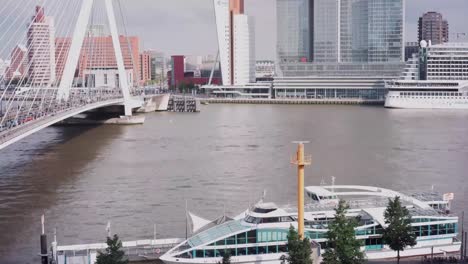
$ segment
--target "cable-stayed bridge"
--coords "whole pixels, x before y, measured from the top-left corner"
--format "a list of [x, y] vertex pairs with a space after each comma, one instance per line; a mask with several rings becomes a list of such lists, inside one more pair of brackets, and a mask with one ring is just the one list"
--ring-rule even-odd
[[0, 80], [0, 150], [44, 128], [66, 119], [88, 111], [110, 106], [122, 106], [122, 115], [128, 117], [132, 115], [132, 110], [143, 105], [142, 91], [139, 87], [139, 56], [134, 51], [138, 42], [128, 36], [125, 19], [120, 0], [42, 0], [38, 1], [26, 0], [6, 0], [5, 4], [0, 10], [0, 56], [10, 59]]

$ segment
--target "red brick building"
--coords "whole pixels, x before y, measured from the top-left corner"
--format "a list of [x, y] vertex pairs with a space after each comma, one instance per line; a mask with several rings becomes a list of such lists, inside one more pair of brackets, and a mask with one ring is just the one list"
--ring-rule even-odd
[[144, 85], [148, 84], [151, 80], [151, 75], [152, 69], [151, 60], [152, 56], [151, 52], [147, 51], [145, 51], [139, 56], [140, 64], [140, 81], [142, 85]]
[[[176, 55], [171, 57], [172, 70], [168, 72], [168, 86], [176, 90], [181, 84], [189, 85], [191, 84], [199, 86], [203, 85], [207, 85], [209, 81], [209, 76], [195, 77], [194, 72], [185, 72], [185, 56], [181, 55]], [[212, 78], [212, 84], [217, 85], [221, 85], [222, 80], [218, 73], [218, 76]]]
[[[79, 63], [77, 70], [78, 77], [83, 77], [84, 70], [99, 69], [117, 69], [117, 64], [111, 36], [101, 36], [97, 37], [86, 37], [81, 51]], [[140, 64], [139, 41], [139, 37], [131, 37], [119, 36], [124, 62], [125, 69], [132, 70], [135, 77], [134, 83], [138, 82], [140, 77]], [[56, 65], [57, 77], [60, 80], [63, 73], [66, 61], [71, 44], [71, 38], [56, 38]]]

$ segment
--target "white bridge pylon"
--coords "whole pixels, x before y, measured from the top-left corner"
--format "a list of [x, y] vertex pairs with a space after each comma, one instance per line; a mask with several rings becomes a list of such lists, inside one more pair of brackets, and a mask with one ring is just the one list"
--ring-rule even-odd
[[[83, 0], [83, 1], [72, 39], [72, 41], [64, 69], [63, 75], [58, 90], [56, 100], [59, 101], [63, 100], [68, 101], [70, 94], [70, 90], [72, 86], [76, 69], [78, 65], [80, 55], [88, 27], [88, 25], [92, 11], [93, 4], [95, 0]], [[126, 116], [132, 116], [132, 110], [130, 105], [131, 97], [129, 89], [128, 81], [125, 69], [121, 46], [120, 43], [112, 0], [104, 0], [105, 2], [106, 10], [110, 31], [112, 38], [115, 56], [118, 68], [119, 78], [119, 85], [122, 90], [124, 100], [125, 112]]]

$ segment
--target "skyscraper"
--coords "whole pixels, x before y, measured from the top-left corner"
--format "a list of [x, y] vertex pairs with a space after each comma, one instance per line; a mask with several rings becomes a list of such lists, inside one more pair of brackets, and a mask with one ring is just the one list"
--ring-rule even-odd
[[[313, 61], [313, 65], [328, 64], [327, 72], [333, 65], [333, 71], [340, 73], [341, 64], [352, 64], [356, 65], [354, 72], [359, 74], [355, 69], [360, 68], [367, 72], [366, 65], [371, 63], [388, 64], [398, 64], [404, 61], [404, 0], [277, 0], [278, 30], [278, 62], [283, 73], [290, 76], [297, 74], [297, 69], [304, 69], [312, 74], [317, 74], [321, 67], [288, 67], [288, 65]], [[307, 56], [308, 52], [311, 60], [294, 60], [287, 54], [295, 54], [297, 59], [299, 53]], [[307, 75], [306, 72], [299, 75]]]
[[313, 6], [313, 0], [277, 0], [277, 35], [282, 37], [277, 40], [278, 60], [285, 62], [308, 62], [312, 61], [313, 43]]
[[244, 14], [244, 0], [214, 0], [215, 12], [217, 28], [219, 49], [223, 82], [224, 85], [244, 85], [255, 80], [255, 36], [253, 19]]
[[29, 73], [28, 75], [30, 86], [50, 86], [54, 84], [56, 80], [55, 49], [55, 30], [53, 18], [45, 16], [45, 12], [43, 6], [37, 6], [35, 15], [32, 20], [27, 35], [27, 45], [29, 48], [28, 53]]
[[292, 98], [327, 99], [340, 100], [344, 99], [383, 100], [385, 94], [384, 79], [393, 78], [400, 74], [404, 65], [404, 19], [405, 15], [404, 0], [277, 0], [277, 19], [278, 25], [277, 48], [277, 70], [278, 76], [273, 81], [274, 96], [278, 98]]
[[418, 27], [418, 38], [419, 42], [423, 40], [431, 41], [433, 45], [444, 43], [449, 41], [449, 25], [447, 21], [448, 20], [444, 20], [442, 14], [435, 12], [428, 12], [424, 14], [419, 18]]

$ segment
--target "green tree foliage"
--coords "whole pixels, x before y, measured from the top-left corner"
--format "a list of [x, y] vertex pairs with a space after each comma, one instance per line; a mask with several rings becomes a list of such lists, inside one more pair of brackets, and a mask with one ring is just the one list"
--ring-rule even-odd
[[107, 237], [107, 243], [108, 247], [106, 248], [105, 252], [99, 252], [97, 259], [96, 264], [127, 264], [129, 263], [127, 259], [126, 259], [124, 255], [125, 255], [124, 251], [122, 249], [122, 243], [117, 235], [114, 235], [113, 238]]
[[231, 255], [229, 250], [225, 250], [224, 254], [223, 255], [222, 261], [220, 262], [217, 263], [219, 264], [231, 264]]
[[360, 264], [365, 263], [364, 253], [359, 249], [362, 245], [360, 241], [355, 238], [355, 229], [357, 225], [356, 221], [353, 219], [348, 219], [345, 214], [349, 207], [344, 200], [340, 200], [338, 206], [335, 210], [335, 218], [328, 226], [327, 238], [329, 247], [323, 255], [323, 264]]
[[287, 248], [288, 246], [288, 256], [286, 259], [289, 264], [312, 264], [311, 255], [312, 253], [310, 240], [308, 238], [300, 239], [299, 235], [293, 226], [291, 226], [287, 237], [288, 241]]
[[401, 262], [400, 261], [400, 251], [402, 251], [407, 247], [416, 245], [416, 234], [412, 231], [411, 222], [411, 217], [408, 209], [401, 204], [400, 197], [395, 197], [394, 200], [390, 199], [386, 210], [384, 214], [385, 220], [387, 227], [384, 231], [383, 238], [383, 242], [391, 248], [392, 250], [397, 251], [397, 263]]

